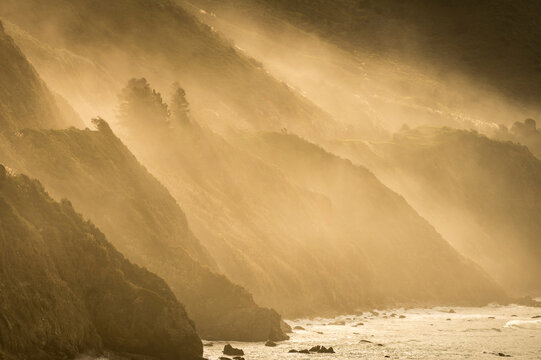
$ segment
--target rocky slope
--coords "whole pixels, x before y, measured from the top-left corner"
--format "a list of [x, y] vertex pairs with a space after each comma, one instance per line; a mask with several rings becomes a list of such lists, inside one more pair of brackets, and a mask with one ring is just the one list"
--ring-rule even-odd
[[65, 118], [57, 106], [54, 97], [49, 91], [32, 66], [27, 62], [25, 57], [9, 36], [4, 31], [2, 23], [0, 22], [0, 63], [0, 76], [2, 80], [0, 84], [0, 126], [4, 129], [14, 130], [18, 128], [47, 126], [54, 127], [66, 127], [70, 125], [77, 125], [76, 118]]
[[9, 141], [10, 154], [3, 153], [12, 166], [40, 177], [55, 197], [69, 196], [75, 205], [102, 227], [113, 243], [131, 260], [146, 267], [164, 278], [182, 303], [186, 305], [188, 312], [195, 322], [200, 336], [210, 339], [258, 341], [269, 339], [281, 340], [285, 337], [280, 329], [280, 316], [272, 310], [259, 308], [254, 302], [250, 294], [224, 277], [213, 272], [214, 262], [192, 233], [183, 212], [165, 188], [142, 167], [103, 120], [97, 120], [98, 131], [70, 129], [66, 130], [23, 130]]
[[106, 239], [98, 229], [75, 212], [69, 201], [55, 202], [46, 193], [40, 183], [23, 175], [11, 175], [0, 165], [0, 245], [2, 256], [0, 263], [0, 354], [9, 358], [31, 358], [48, 359], [71, 358], [82, 352], [98, 354], [105, 348], [117, 352], [145, 355], [163, 359], [199, 359], [202, 354], [202, 344], [184, 310], [164, 281], [155, 275], [127, 261]]
[[[113, 244], [131, 260], [150, 269], [166, 279], [179, 299], [186, 305], [191, 317], [195, 320], [199, 333], [206, 338], [237, 340], [279, 340], [285, 337], [280, 328], [280, 317], [275, 311], [258, 307], [254, 302], [250, 294], [224, 277], [213, 272], [214, 262], [192, 233], [182, 210], [164, 187], [142, 167], [131, 153], [113, 133], [104, 120], [96, 120], [98, 131], [71, 129], [61, 130], [25, 129], [26, 123], [16, 123], [17, 131], [11, 131], [11, 123], [2, 123], [3, 132], [0, 141], [0, 159], [11, 167], [41, 179], [56, 199], [68, 197], [87, 216], [91, 217], [103, 230]], [[39, 91], [26, 93], [24, 97], [7, 97], [2, 99], [6, 112], [15, 114], [20, 104], [41, 104], [46, 108], [55, 108], [50, 93], [43, 84]], [[18, 68], [31, 68], [25, 58], [14, 48], [20, 57], [12, 59], [1, 68], [2, 73], [16, 73]], [[36, 83], [42, 84], [34, 70], [24, 73], [25, 78], [17, 79], [23, 86]], [[49, 112], [41, 111], [39, 127], [54, 127], [54, 119]], [[6, 37], [6, 42], [0, 43], [0, 50], [10, 50], [14, 43]], [[0, 87], [7, 87], [10, 77], [0, 77]]]
[[[340, 247], [353, 246], [357, 254], [355, 259], [361, 259], [368, 275], [366, 281], [371, 284], [373, 292], [392, 302], [483, 302], [491, 298], [500, 300], [506, 298], [499, 289], [479, 267], [456, 252], [435, 230], [432, 225], [420, 216], [403, 198], [386, 187], [368, 170], [327, 152], [320, 147], [294, 135], [271, 133], [245, 140], [243, 147], [267, 160], [278, 167], [295, 183], [327, 197], [332, 204], [332, 209], [327, 219], [336, 233], [329, 241], [329, 246]], [[347, 256], [353, 255], [349, 249]]]
[[381, 177], [406, 196], [408, 200], [442, 232], [448, 240], [464, 254], [479, 263], [503, 285], [518, 294], [538, 294], [541, 288], [539, 280], [541, 248], [539, 240], [541, 229], [537, 220], [541, 215], [539, 203], [541, 191], [541, 162], [525, 147], [516, 143], [493, 140], [474, 132], [432, 128], [417, 128], [410, 130], [406, 129], [396, 134], [390, 143], [377, 145], [373, 147], [393, 170], [387, 169]]
[[131, 134], [127, 142], [137, 155], [164, 183], [185, 209], [195, 233], [207, 247], [224, 273], [254, 293], [257, 301], [276, 308], [290, 316], [299, 316], [352, 311], [356, 309], [410, 303], [479, 303], [505, 299], [500, 289], [479, 269], [456, 253], [404, 200], [384, 186], [365, 169], [356, 167], [293, 135], [279, 134], [258, 137], [247, 134], [234, 138], [224, 139], [198, 123], [195, 117], [181, 124], [168, 114], [168, 106], [143, 78], [130, 81], [120, 97], [121, 121]]

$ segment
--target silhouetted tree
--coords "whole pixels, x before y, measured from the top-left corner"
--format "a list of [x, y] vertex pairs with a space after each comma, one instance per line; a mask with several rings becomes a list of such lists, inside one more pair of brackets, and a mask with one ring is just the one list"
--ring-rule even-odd
[[172, 96], [170, 102], [170, 122], [173, 127], [181, 126], [186, 125], [190, 123], [190, 113], [189, 104], [186, 98], [186, 92], [176, 81], [173, 85], [173, 91]]
[[168, 107], [163, 101], [161, 94], [152, 89], [145, 78], [133, 79], [129, 80], [125, 88], [121, 90], [119, 97], [120, 104], [118, 117], [122, 124], [131, 130], [146, 131], [150, 129], [158, 129], [167, 127], [169, 114]]

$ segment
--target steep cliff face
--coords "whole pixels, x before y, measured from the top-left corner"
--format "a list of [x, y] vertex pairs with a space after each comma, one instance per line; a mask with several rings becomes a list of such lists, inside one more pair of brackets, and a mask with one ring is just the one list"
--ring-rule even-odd
[[121, 94], [121, 121], [131, 134], [127, 142], [141, 160], [160, 178], [186, 210], [194, 231], [211, 252], [218, 265], [227, 275], [253, 292], [259, 302], [275, 307], [290, 316], [339, 313], [375, 306], [387, 306], [403, 303], [450, 303], [477, 304], [505, 298], [500, 290], [482, 271], [459, 255], [399, 196], [381, 184], [377, 178], [366, 170], [325, 152], [317, 146], [292, 135], [276, 134], [257, 136], [246, 134], [235, 138], [225, 139], [197, 123], [195, 116], [181, 123], [168, 116], [168, 107], [144, 79], [133, 79]]
[[34, 69], [29, 63], [10, 37], [4, 31], [2, 23], [0, 23], [0, 65], [0, 127], [4, 130], [14, 130], [29, 127], [65, 127], [78, 124], [76, 118], [66, 119], [55, 103], [55, 99]]
[[309, 142], [294, 135], [272, 133], [245, 139], [241, 146], [278, 167], [293, 182], [328, 198], [332, 206], [326, 221], [331, 229], [332, 236], [326, 240], [329, 251], [325, 253], [328, 261], [337, 247], [350, 249], [341, 255], [353, 263], [355, 259], [362, 259], [365, 278], [352, 288], [363, 287], [369, 290], [366, 299], [374, 298], [378, 302], [399, 303], [403, 302], [434, 303], [480, 303], [506, 299], [502, 291], [478, 266], [463, 257], [444, 240], [427, 221], [420, 216], [403, 198], [386, 187], [366, 168], [353, 165], [350, 161], [338, 157]]
[[493, 140], [474, 132], [431, 128], [417, 128], [412, 130], [405, 130], [395, 134], [392, 142], [374, 147], [395, 171], [386, 173], [390, 180], [414, 205], [425, 216], [463, 253], [480, 264], [507, 288], [519, 294], [538, 294], [541, 288], [539, 276], [541, 269], [539, 261], [541, 254], [541, 226], [537, 220], [541, 215], [540, 199], [541, 193], [541, 163], [526, 147], [513, 143]]
[[[213, 271], [217, 268], [208, 253], [191, 232], [184, 213], [166, 189], [142, 167], [131, 153], [113, 133], [104, 120], [96, 120], [98, 131], [70, 129], [64, 130], [38, 130], [33, 127], [52, 128], [56, 106], [51, 95], [12, 41], [2, 33], [1, 57], [12, 51], [17, 57], [7, 59], [0, 69], [3, 74], [20, 74], [17, 78], [0, 76], [0, 88], [5, 89], [9, 95], [0, 100], [5, 111], [15, 123], [2, 123], [4, 130], [0, 137], [0, 159], [14, 169], [40, 178], [55, 198], [70, 198], [83, 213], [94, 220], [117, 248], [131, 260], [148, 268], [166, 278], [175, 293], [187, 307], [191, 317], [196, 320], [198, 332], [206, 338], [229, 340], [279, 340], [286, 337], [280, 329], [280, 316], [273, 310], [258, 307], [248, 292]], [[21, 121], [29, 108], [41, 122]], [[26, 89], [24, 95], [13, 92], [9, 81]], [[28, 88], [28, 84], [39, 84], [39, 91]], [[20, 68], [28, 70], [21, 74]]]
[[100, 231], [74, 211], [69, 201], [55, 202], [46, 193], [40, 183], [23, 175], [10, 175], [2, 165], [0, 171], [0, 245], [2, 256], [0, 264], [0, 316], [0, 351], [16, 358], [54, 359], [74, 356], [81, 352], [99, 353], [105, 348], [110, 350], [158, 357], [164, 359], [196, 359], [202, 356], [202, 345], [183, 307], [176, 299], [164, 281], [155, 275], [129, 262], [111, 246]]
[[260, 308], [255, 304], [250, 294], [224, 277], [213, 272], [216, 267], [208, 253], [191, 232], [183, 212], [165, 188], [141, 166], [131, 153], [114, 134], [104, 120], [96, 120], [98, 131], [70, 129], [64, 130], [22, 130], [17, 135], [10, 138], [3, 154], [14, 168], [20, 169], [40, 178], [51, 190], [51, 194], [56, 197], [69, 197], [73, 203], [98, 224], [117, 248], [131, 260], [146, 267], [164, 278], [182, 303], [186, 305], [188, 312], [195, 322], [199, 333], [202, 337], [216, 339], [260, 341], [270, 338], [277, 340], [283, 339], [284, 335], [280, 328], [280, 316], [272, 310]]
[[102, 67], [85, 57], [76, 54], [64, 48], [56, 48], [40, 41], [27, 32], [10, 22], [4, 20], [4, 27], [7, 34], [12, 37], [16, 44], [35, 68], [50, 90], [63, 95], [76, 110], [79, 115], [90, 125], [90, 119], [97, 116], [112, 118], [114, 114], [113, 109], [105, 109], [103, 105], [108, 103], [117, 96], [113, 90], [118, 87], [115, 78]]

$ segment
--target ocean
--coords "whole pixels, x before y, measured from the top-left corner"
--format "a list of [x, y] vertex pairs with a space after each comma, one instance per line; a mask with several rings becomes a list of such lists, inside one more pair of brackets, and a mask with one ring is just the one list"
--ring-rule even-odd
[[[298, 319], [285, 321], [294, 329], [289, 340], [277, 343], [277, 347], [267, 347], [263, 343], [217, 342], [204, 341], [204, 357], [213, 360], [223, 356], [222, 351], [225, 344], [229, 343], [234, 347], [243, 349], [245, 360], [258, 359], [304, 360], [313, 359], [443, 359], [492, 359], [509, 356], [515, 359], [541, 360], [541, 308], [512, 305], [508, 306], [494, 306], [474, 307], [399, 309], [381, 311], [377, 313], [364, 313], [360, 315], [346, 315], [331, 319], [325, 318]], [[325, 354], [313, 353], [309, 354], [289, 353], [292, 349], [298, 350], [309, 349], [315, 345], [332, 346], [335, 354]]]

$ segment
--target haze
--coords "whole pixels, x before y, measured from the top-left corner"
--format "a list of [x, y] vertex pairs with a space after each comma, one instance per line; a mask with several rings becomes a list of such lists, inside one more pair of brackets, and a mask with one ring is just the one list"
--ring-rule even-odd
[[[541, 136], [536, 121], [541, 115], [541, 30], [537, 20], [541, 6], [534, 1], [418, 1], [407, 5], [399, 1], [136, 0], [0, 0], [0, 259], [0, 356], [9, 359], [104, 358], [196, 359], [297, 357], [299, 351], [341, 358], [446, 358], [510, 356], [531, 360], [539, 357], [539, 299], [541, 292]], [[424, 337], [434, 342], [433, 348], [411, 345]], [[456, 354], [448, 351], [463, 341], [465, 345]], [[485, 331], [496, 333], [485, 342]]]

